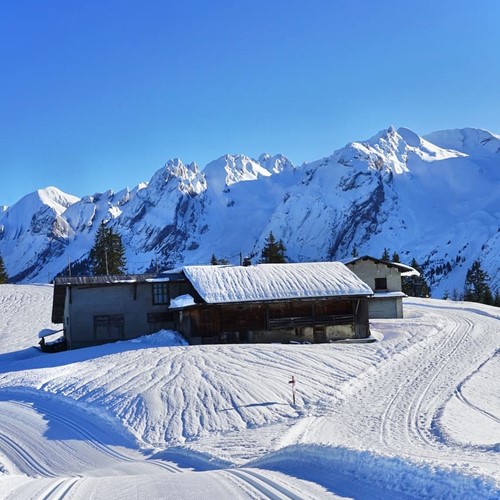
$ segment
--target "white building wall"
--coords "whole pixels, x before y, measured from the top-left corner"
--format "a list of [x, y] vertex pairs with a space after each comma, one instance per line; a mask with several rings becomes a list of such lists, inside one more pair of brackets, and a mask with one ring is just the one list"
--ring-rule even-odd
[[362, 280], [371, 287], [376, 294], [368, 300], [369, 314], [369, 318], [403, 318], [403, 312], [402, 297], [377, 297], [377, 291], [375, 285], [375, 278], [386, 278], [387, 282], [387, 288], [386, 292], [402, 292], [402, 283], [400, 271], [394, 267], [389, 267], [382, 263], [376, 263], [371, 260], [360, 260], [353, 263], [347, 264], [347, 267], [357, 275]]
[[387, 291], [393, 292], [402, 290], [401, 275], [398, 269], [393, 267], [389, 267], [381, 263], [376, 263], [370, 260], [365, 261], [361, 260], [347, 265], [347, 267], [366, 283], [375, 291], [375, 278], [387, 278]]

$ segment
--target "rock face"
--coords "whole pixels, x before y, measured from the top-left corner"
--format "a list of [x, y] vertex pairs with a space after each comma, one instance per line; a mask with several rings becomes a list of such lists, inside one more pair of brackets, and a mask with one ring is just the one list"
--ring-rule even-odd
[[409, 263], [414, 256], [423, 266], [436, 296], [462, 290], [466, 271], [475, 258], [480, 258], [491, 278], [493, 290], [500, 286], [499, 262], [500, 248], [500, 201], [496, 188], [500, 180], [500, 137], [483, 130], [467, 129], [436, 132], [422, 138], [408, 129], [390, 127], [366, 141], [351, 143], [326, 158], [296, 167], [284, 156], [263, 154], [256, 160], [243, 155], [226, 155], [210, 163], [202, 170], [194, 163], [185, 166], [180, 159], [171, 160], [146, 183], [117, 193], [110, 191], [78, 199], [51, 187], [29, 194], [11, 207], [0, 207], [0, 251], [11, 279], [17, 282], [46, 282], [67, 267], [69, 263], [85, 262], [99, 224], [104, 221], [120, 233], [126, 248], [129, 272], [169, 268], [185, 264], [208, 263], [212, 254], [238, 264], [241, 254], [257, 260], [266, 237], [270, 231], [283, 240], [291, 261], [335, 260], [349, 257], [354, 248], [361, 254], [380, 256], [384, 248], [397, 252], [403, 262]]

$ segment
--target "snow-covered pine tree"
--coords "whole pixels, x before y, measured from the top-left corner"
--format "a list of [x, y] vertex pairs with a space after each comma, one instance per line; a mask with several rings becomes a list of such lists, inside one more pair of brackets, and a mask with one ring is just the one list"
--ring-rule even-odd
[[96, 234], [94, 244], [89, 254], [89, 258], [91, 262], [93, 275], [120, 275], [125, 274], [126, 263], [125, 250], [120, 235], [114, 232], [112, 228], [107, 228], [103, 221]]

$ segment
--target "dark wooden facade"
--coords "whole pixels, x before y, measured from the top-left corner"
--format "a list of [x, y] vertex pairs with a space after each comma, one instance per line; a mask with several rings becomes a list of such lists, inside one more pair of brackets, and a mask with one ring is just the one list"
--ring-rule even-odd
[[177, 329], [187, 337], [191, 343], [252, 342], [271, 342], [304, 341], [313, 343], [326, 342], [348, 338], [366, 338], [370, 335], [369, 330], [367, 301], [366, 297], [356, 298], [291, 299], [281, 301], [219, 304], [200, 304], [178, 311]]

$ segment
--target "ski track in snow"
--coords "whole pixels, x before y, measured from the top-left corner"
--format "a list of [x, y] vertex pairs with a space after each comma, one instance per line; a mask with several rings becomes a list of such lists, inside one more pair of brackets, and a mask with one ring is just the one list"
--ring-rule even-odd
[[[463, 390], [463, 384], [462, 382], [455, 391], [455, 395], [459, 401], [488, 418], [499, 424], [500, 424], [500, 418], [497, 416], [487, 411], [468, 400], [468, 398], [464, 395]], [[494, 354], [498, 356], [498, 351]], [[488, 362], [491, 358], [487, 360]]]
[[[498, 450], [485, 450], [475, 446], [459, 445], [447, 440], [437, 427], [436, 417], [443, 409], [456, 387], [480, 365], [495, 356], [500, 332], [497, 321], [473, 323], [470, 312], [461, 313], [452, 308], [441, 307], [436, 323], [446, 318], [445, 327], [437, 334], [430, 335], [426, 340], [415, 344], [380, 365], [375, 378], [367, 381], [337, 405], [321, 412], [329, 415], [298, 423], [299, 431], [292, 429], [288, 443], [320, 443], [370, 450], [390, 456], [401, 456], [415, 462], [437, 463], [451, 470], [456, 467], [472, 473], [489, 472], [498, 485], [500, 477], [500, 458]], [[498, 417], [490, 415], [497, 423]]]
[[314, 498], [300, 491], [294, 491], [276, 479], [270, 479], [264, 472], [260, 471], [258, 472], [252, 469], [228, 469], [224, 473], [235, 477], [245, 485], [248, 485], [258, 493], [265, 496], [265, 498], [276, 499], [304, 500], [308, 498]]
[[[231, 345], [164, 348], [128, 342], [47, 356], [29, 346], [36, 342], [36, 329], [49, 328], [51, 287], [3, 285], [0, 289], [1, 339], [0, 374], [0, 498], [86, 499], [91, 498], [262, 498], [280, 499], [353, 497], [358, 498], [497, 498], [500, 494], [500, 445], [489, 442], [500, 433], [500, 394], [489, 386], [490, 380], [498, 380], [499, 325], [497, 308], [464, 307], [452, 302], [410, 299], [405, 302], [405, 320], [373, 320], [372, 329], [384, 339], [374, 344], [297, 346], [293, 345]], [[487, 439], [460, 418], [462, 406], [476, 418], [487, 419]], [[293, 373], [298, 381], [296, 406], [291, 405], [288, 379]], [[488, 395], [487, 401], [475, 394]]]

